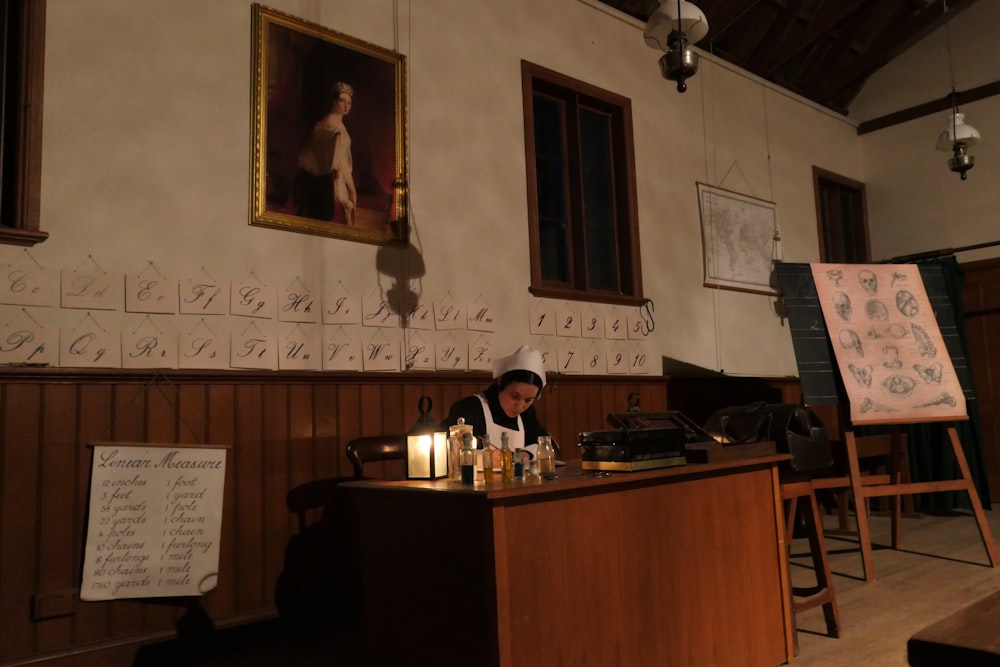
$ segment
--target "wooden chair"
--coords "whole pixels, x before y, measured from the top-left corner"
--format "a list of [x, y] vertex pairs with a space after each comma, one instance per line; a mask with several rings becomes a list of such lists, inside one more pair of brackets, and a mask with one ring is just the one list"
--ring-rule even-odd
[[[828, 635], [835, 638], [840, 637], [840, 627], [839, 614], [822, 526], [822, 520], [811, 479], [795, 479], [781, 482], [780, 487], [782, 498], [786, 505], [786, 544], [790, 547], [797, 520], [801, 520], [807, 534], [816, 581], [816, 586], [808, 588], [791, 586], [793, 619], [798, 613], [822, 605]], [[797, 637], [795, 643], [795, 653], [798, 653]]]
[[346, 447], [346, 454], [353, 466], [355, 479], [363, 479], [365, 475], [365, 465], [376, 462], [406, 461], [406, 435], [392, 434], [389, 435], [363, 436], [350, 440]]

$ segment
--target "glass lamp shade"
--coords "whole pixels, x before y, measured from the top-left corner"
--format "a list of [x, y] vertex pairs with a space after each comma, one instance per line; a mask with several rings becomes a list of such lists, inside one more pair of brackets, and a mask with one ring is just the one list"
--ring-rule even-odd
[[967, 146], [973, 145], [981, 138], [980, 134], [976, 128], [964, 122], [964, 113], [956, 111], [948, 115], [945, 129], [939, 135], [937, 145], [937, 149], [945, 151], [952, 151], [956, 141], [962, 142]]
[[448, 455], [447, 432], [441, 429], [430, 414], [430, 410], [432, 403], [429, 397], [423, 395], [417, 405], [421, 413], [416, 424], [407, 434], [407, 477], [411, 479], [428, 479], [432, 480], [444, 477], [448, 474]]
[[[667, 51], [670, 46], [671, 33], [678, 31], [684, 32], [689, 44], [695, 44], [708, 34], [709, 28], [707, 19], [699, 7], [690, 2], [683, 0], [679, 3], [674, 0], [661, 0], [659, 7], [652, 13], [647, 21], [644, 32], [644, 40], [649, 47]], [[678, 18], [678, 3], [680, 12]]]

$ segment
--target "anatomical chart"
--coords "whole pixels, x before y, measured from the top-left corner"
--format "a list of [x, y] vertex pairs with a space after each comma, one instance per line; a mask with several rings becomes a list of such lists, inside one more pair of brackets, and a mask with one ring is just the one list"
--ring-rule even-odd
[[965, 418], [967, 414], [964, 396], [916, 265], [811, 264], [813, 278], [843, 382], [849, 398], [851, 419], [854, 424], [923, 422]]

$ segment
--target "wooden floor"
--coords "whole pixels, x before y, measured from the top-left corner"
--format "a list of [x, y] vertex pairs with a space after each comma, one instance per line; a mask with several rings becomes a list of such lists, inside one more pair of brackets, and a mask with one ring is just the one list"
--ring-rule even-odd
[[[865, 584], [857, 542], [853, 536], [838, 537], [830, 534], [836, 526], [836, 517], [826, 517], [827, 539], [842, 624], [842, 638], [826, 637], [822, 611], [817, 608], [798, 615], [800, 653], [792, 663], [796, 667], [906, 666], [906, 639], [925, 626], [1000, 588], [1000, 569], [990, 568], [973, 518], [966, 513], [949, 516], [925, 516], [904, 519], [900, 552], [889, 549], [889, 519], [874, 515], [871, 520], [877, 581]], [[286, 667], [369, 667], [357, 651], [358, 629], [341, 627], [303, 633], [288, 633], [279, 622], [218, 633], [218, 640], [189, 647], [165, 645], [147, 647], [134, 667], [256, 667], [279, 665]], [[810, 585], [813, 580], [805, 539], [793, 539], [791, 570], [795, 585]], [[1000, 509], [987, 512], [994, 536], [1000, 535]]]
[[[841, 639], [827, 637], [821, 609], [811, 609], [799, 615], [799, 654], [792, 664], [798, 667], [894, 667], [907, 665], [906, 642], [913, 633], [968, 604], [1000, 589], [1000, 570], [991, 567], [971, 513], [948, 516], [923, 516], [903, 519], [900, 551], [891, 550], [889, 518], [873, 516], [871, 521], [876, 581], [865, 583], [857, 541], [854, 536], [834, 537], [829, 533], [836, 528], [836, 518], [827, 516], [825, 526], [842, 628]], [[808, 585], [814, 581], [805, 539], [795, 539], [792, 546], [791, 568], [793, 585]], [[995, 539], [1000, 535], [1000, 508], [986, 513]]]

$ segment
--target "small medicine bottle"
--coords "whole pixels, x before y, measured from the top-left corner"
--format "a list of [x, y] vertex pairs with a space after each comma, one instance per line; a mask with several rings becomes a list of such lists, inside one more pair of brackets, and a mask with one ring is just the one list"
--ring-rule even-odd
[[484, 434], [481, 440], [483, 445], [481, 455], [482, 459], [483, 475], [484, 483], [489, 484], [493, 482], [493, 454], [495, 447], [490, 443], [489, 436]]
[[514, 471], [513, 451], [510, 449], [508, 436], [506, 432], [501, 432], [501, 478], [503, 482], [509, 482], [513, 481]]
[[467, 432], [462, 434], [462, 447], [460, 451], [460, 458], [461, 480], [462, 484], [473, 485], [475, 480], [475, 474], [477, 453], [472, 444], [472, 434]]

